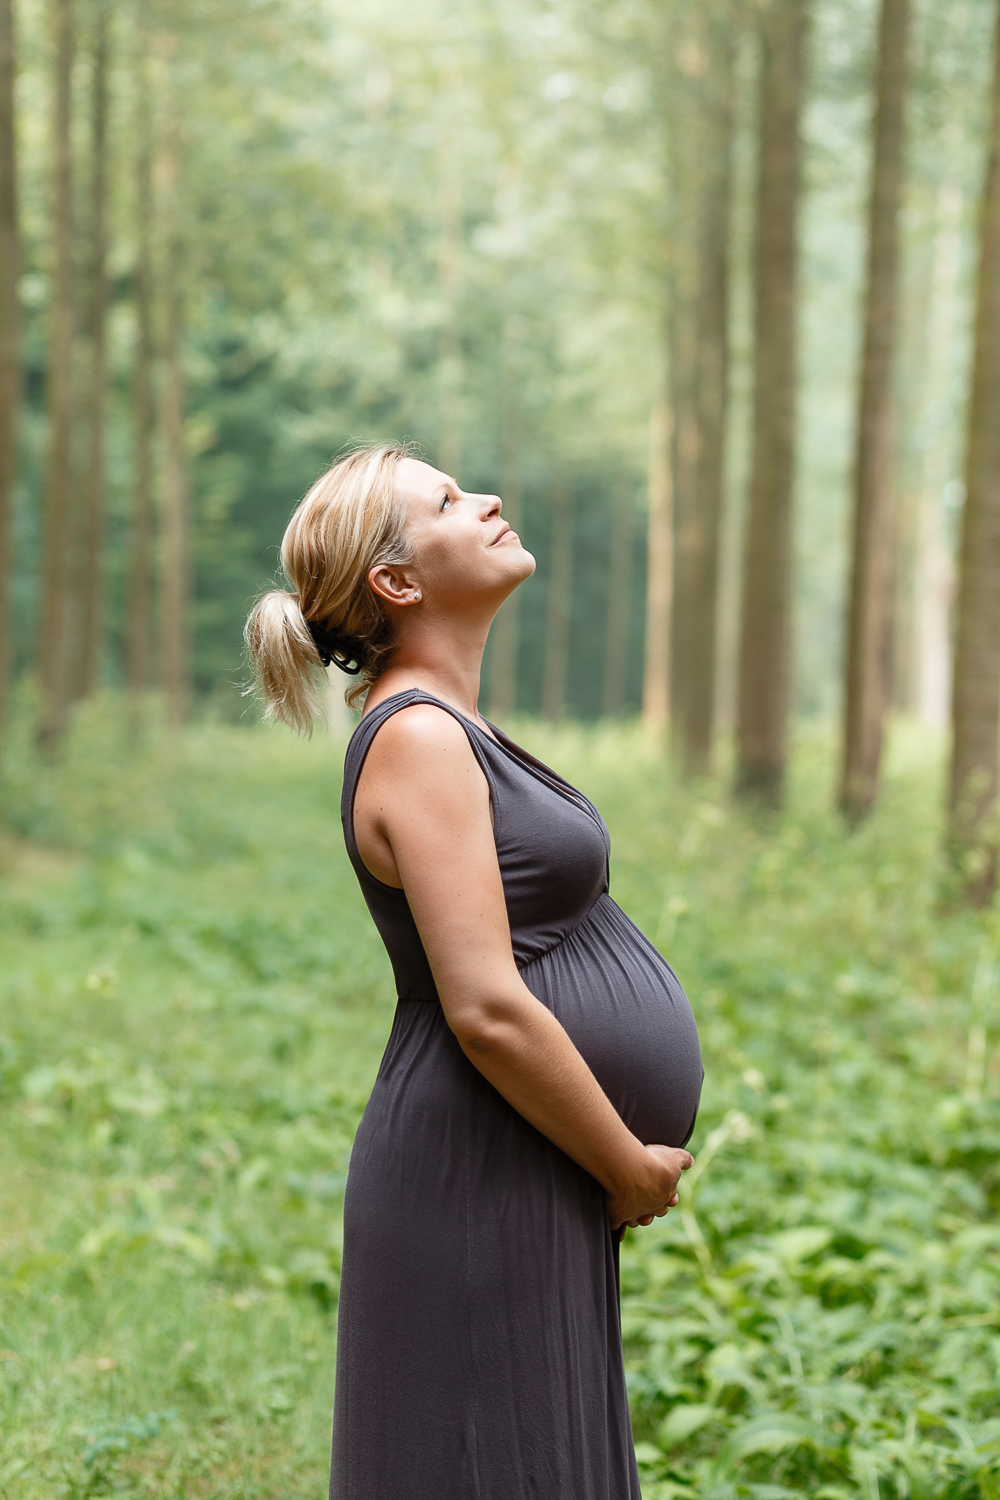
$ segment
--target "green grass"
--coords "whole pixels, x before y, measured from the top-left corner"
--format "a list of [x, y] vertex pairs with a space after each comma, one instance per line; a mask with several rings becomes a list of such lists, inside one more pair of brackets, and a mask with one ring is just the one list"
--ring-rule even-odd
[[[40, 767], [15, 733], [0, 788], [0, 1094], [4, 1168], [0, 1182], [0, 1496], [28, 1500], [102, 1495], [297, 1500], [324, 1494], [332, 1394], [341, 1190], [350, 1142], [391, 1021], [392, 977], [342, 849], [338, 815], [340, 746], [210, 725], [132, 749], [113, 702], [82, 721], [58, 766]], [[628, 1370], [646, 1499], [820, 1496], [1000, 1499], [1000, 1090], [994, 920], [941, 907], [935, 747], [899, 731], [880, 810], [852, 837], [830, 812], [831, 753], [821, 735], [799, 744], [788, 812], [760, 821], [732, 808], [719, 785], [678, 786], [639, 729], [522, 726], [523, 739], [594, 795], [613, 830], [613, 894], [667, 953], [691, 993], [709, 1072], [684, 1211], [630, 1237], [622, 1256]]]

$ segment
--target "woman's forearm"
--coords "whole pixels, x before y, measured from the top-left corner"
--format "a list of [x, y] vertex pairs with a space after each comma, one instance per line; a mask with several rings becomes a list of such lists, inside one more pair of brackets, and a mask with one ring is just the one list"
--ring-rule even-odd
[[522, 985], [522, 993], [503, 994], [470, 1008], [472, 1015], [451, 1024], [468, 1059], [525, 1119], [598, 1180], [612, 1196], [647, 1170], [647, 1152], [621, 1119], [559, 1021]]

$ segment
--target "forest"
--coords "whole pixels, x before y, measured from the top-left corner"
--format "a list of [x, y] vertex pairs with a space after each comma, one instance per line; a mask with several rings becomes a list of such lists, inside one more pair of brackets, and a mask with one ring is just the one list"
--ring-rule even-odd
[[997, 99], [993, 5], [762, 4], [549, 3], [338, 9], [337, 4], [153, 5], [72, 0], [4, 7], [2, 475], [0, 481], [0, 621], [4, 683], [35, 683], [40, 744], [57, 745], [79, 700], [112, 686], [179, 723], [199, 706], [239, 715], [240, 629], [248, 601], [270, 577], [283, 520], [316, 473], [352, 440], [405, 435], [469, 488], [498, 492], [541, 560], [538, 579], [497, 622], [484, 683], [491, 708], [586, 718], [641, 711], [691, 772], [705, 773], [728, 736], [740, 787], [780, 801], [791, 719], [842, 716], [843, 759], [836, 796], [851, 819], [876, 798], [883, 723], [891, 711], [954, 724], [951, 837], [963, 849], [972, 899], [989, 899], [998, 679], [994, 606], [997, 370]]
[[1000, 690], [1000, 5], [991, 0], [313, 0], [0, 0], [0, 1368], [0, 1499], [292, 1500], [325, 1492], [345, 1166], [392, 1018], [393, 980], [342, 850], [338, 809], [342, 748], [355, 720], [330, 682], [327, 731], [305, 744], [258, 722], [241, 637], [248, 606], [277, 576], [280, 536], [296, 502], [331, 460], [357, 441], [407, 439], [467, 489], [498, 494], [539, 568], [496, 618], [484, 665], [482, 709], [597, 800], [613, 834], [612, 892], [683, 978], [701, 1030], [707, 1085], [681, 1207], [623, 1245], [623, 1321], [630, 1400], [645, 1500], [999, 1500], [1000, 1484], [1000, 928], [997, 905]]

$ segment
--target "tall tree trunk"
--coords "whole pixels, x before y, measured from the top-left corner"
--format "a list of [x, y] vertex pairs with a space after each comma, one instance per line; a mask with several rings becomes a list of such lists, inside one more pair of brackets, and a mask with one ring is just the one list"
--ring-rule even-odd
[[943, 729], [948, 723], [952, 684], [951, 624], [955, 591], [955, 565], [949, 541], [940, 490], [928, 486], [922, 497], [919, 550], [918, 679], [917, 712], [922, 723], [937, 730]]
[[703, 89], [708, 60], [700, 10], [689, 7], [676, 9], [668, 108], [669, 171], [668, 304], [670, 392], [673, 423], [672, 483], [674, 533], [670, 641], [670, 723], [674, 744], [683, 765], [689, 764], [688, 735], [696, 649], [694, 641], [700, 559], [704, 543], [699, 506], [700, 437], [698, 399], [699, 353], [699, 218], [704, 130]]
[[[513, 530], [520, 532], [523, 505], [522, 436], [522, 417], [519, 388], [520, 370], [508, 319], [505, 324], [501, 347], [500, 484], [503, 513]], [[503, 603], [491, 629], [490, 654], [490, 702], [492, 715], [501, 723], [516, 708], [519, 635], [519, 589]]]
[[884, 712], [887, 706], [892, 612], [894, 525], [892, 497], [893, 375], [896, 324], [899, 205], [903, 172], [904, 117], [909, 0], [882, 0], [879, 43], [863, 359], [859, 394], [854, 489], [853, 549], [846, 660], [844, 750], [840, 800], [845, 815], [854, 822], [870, 809], [877, 792]]
[[[462, 412], [462, 365], [460, 332], [462, 265], [462, 192], [460, 144], [453, 121], [449, 119], [441, 148], [441, 228], [438, 269], [442, 316], [439, 351], [439, 421], [437, 463], [441, 470], [458, 480], [461, 461]], [[451, 91], [458, 88], [457, 70], [446, 70], [445, 81]]]
[[631, 489], [627, 484], [619, 483], [613, 495], [611, 513], [611, 539], [608, 575], [608, 589], [601, 707], [603, 715], [619, 715], [624, 705], [628, 655], [634, 511]]
[[0, 736], [5, 725], [8, 683], [11, 666], [11, 606], [10, 593], [13, 564], [13, 498], [17, 467], [19, 419], [21, 402], [20, 323], [18, 288], [20, 261], [17, 194], [17, 167], [15, 102], [16, 51], [12, 0], [0, 0]]
[[96, 0], [91, 89], [91, 236], [89, 278], [89, 382], [87, 414], [89, 433], [82, 557], [82, 603], [77, 690], [84, 698], [93, 692], [98, 682], [104, 611], [102, 559], [105, 523], [105, 484], [106, 329], [108, 296], [106, 219], [108, 154], [107, 147], [110, 0]]
[[53, 266], [48, 381], [49, 443], [47, 461], [40, 646], [41, 710], [38, 737], [42, 747], [52, 749], [65, 730], [67, 715], [67, 635], [68, 531], [70, 526], [73, 363], [73, 253], [71, 95], [74, 41], [72, 0], [52, 0], [51, 11], [54, 43], [52, 197]]
[[670, 699], [673, 562], [673, 486], [671, 409], [664, 396], [654, 401], [651, 413], [648, 480], [647, 563], [642, 714], [644, 724], [661, 733], [669, 722]]
[[126, 678], [135, 721], [150, 681], [151, 563], [153, 524], [153, 431], [154, 421], [153, 368], [154, 364], [152, 246], [153, 195], [152, 180], [153, 122], [148, 32], [141, 5], [136, 22], [134, 69], [135, 118], [134, 203], [136, 258], [133, 278], [136, 338], [133, 378], [133, 463], [128, 572]]
[[1000, 713], [1000, 410], [1000, 10], [998, 6], [988, 162], [982, 206], [973, 363], [966, 470], [966, 497], [963, 517], [952, 711], [953, 737], [950, 788], [950, 836], [962, 867], [970, 900], [983, 905], [991, 898], [996, 881], [998, 732]]
[[[952, 461], [950, 424], [932, 423], [931, 439], [923, 463], [923, 490], [920, 521], [919, 600], [919, 675], [918, 708], [921, 721], [938, 730], [949, 723], [952, 689], [952, 617], [955, 592], [955, 564], [949, 542], [944, 496]], [[938, 207], [939, 228], [935, 246], [929, 347], [932, 352], [928, 395], [929, 403], [946, 402], [952, 375], [952, 355], [957, 335], [962, 279], [964, 205], [962, 190], [951, 180], [940, 184]]]
[[572, 495], [568, 484], [560, 478], [556, 484], [551, 498], [552, 524], [546, 638], [543, 671], [542, 712], [551, 722], [561, 719], [565, 710], [571, 599], [573, 527]]
[[800, 189], [800, 123], [808, 0], [776, 0], [762, 16], [759, 85], [759, 152], [756, 224], [752, 449], [742, 594], [737, 717], [737, 790], [776, 805], [783, 796], [792, 652], [792, 531], [795, 459], [797, 348], [798, 220]]
[[[162, 420], [164, 442], [163, 539], [161, 617], [162, 676], [167, 723], [176, 726], [184, 721], [189, 693], [188, 672], [188, 481], [184, 437], [184, 386], [182, 360], [184, 258], [179, 183], [179, 114], [171, 79], [162, 161], [166, 255], [164, 276], [165, 328], [163, 351]], [[168, 62], [173, 52], [173, 42], [170, 38]]]
[[909, 261], [904, 321], [900, 337], [900, 479], [898, 484], [896, 613], [893, 628], [892, 705], [937, 729], [947, 724], [950, 698], [950, 620], [954, 573], [942, 500], [952, 460], [952, 426], [933, 419], [936, 408], [947, 402], [951, 379], [958, 290], [961, 280], [963, 193], [953, 180], [942, 181], [928, 206], [926, 230]]
[[908, 715], [917, 713], [919, 698], [921, 527], [925, 482], [925, 445], [922, 441], [922, 419], [927, 406], [930, 368], [930, 337], [936, 236], [931, 202], [926, 226], [908, 260], [908, 273], [903, 279], [900, 337], [899, 408], [899, 437], [897, 442], [895, 595], [893, 609], [890, 697], [893, 709]]
[[728, 313], [734, 107], [734, 10], [727, 0], [718, 0], [705, 8], [707, 65], [703, 101], [704, 118], [699, 211], [696, 384], [697, 453], [694, 480], [694, 512], [690, 522], [690, 544], [683, 561], [689, 572], [685, 712], [682, 734], [684, 762], [689, 773], [704, 774], [710, 769], [713, 744], [716, 685], [719, 567], [728, 399], [729, 344]]

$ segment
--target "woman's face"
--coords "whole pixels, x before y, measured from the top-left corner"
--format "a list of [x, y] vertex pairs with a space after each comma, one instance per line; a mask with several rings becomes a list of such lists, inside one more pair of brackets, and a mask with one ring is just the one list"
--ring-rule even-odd
[[401, 570], [412, 578], [427, 601], [455, 606], [495, 600], [497, 605], [535, 570], [535, 558], [522, 547], [519, 537], [501, 516], [501, 500], [495, 496], [465, 493], [452, 478], [423, 462], [405, 457], [396, 464], [394, 492], [406, 511], [406, 530], [414, 545], [414, 559]]

